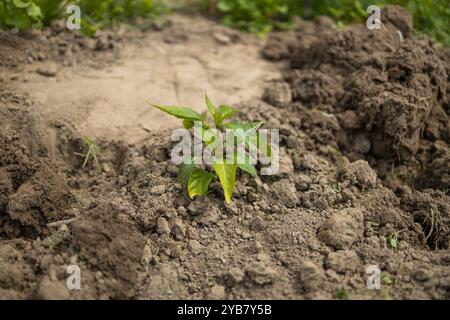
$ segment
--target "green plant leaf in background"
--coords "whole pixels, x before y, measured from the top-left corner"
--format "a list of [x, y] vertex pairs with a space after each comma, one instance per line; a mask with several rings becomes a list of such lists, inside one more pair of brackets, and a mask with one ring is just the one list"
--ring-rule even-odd
[[[129, 23], [141, 29], [150, 26], [150, 21], [170, 11], [170, 1], [158, 0], [0, 0], [0, 28], [16, 28], [24, 30], [34, 27], [48, 26], [56, 19], [63, 18], [66, 14], [64, 9], [67, 4], [76, 4], [80, 6], [82, 13], [82, 22], [81, 31], [88, 36], [92, 36], [98, 28], [108, 27], [121, 22]], [[209, 13], [218, 12], [223, 23], [231, 27], [263, 35], [275, 29], [285, 30], [291, 27], [293, 18], [297, 16], [308, 19], [321, 15], [328, 15], [336, 20], [336, 25], [343, 25], [354, 22], [363, 22], [367, 17], [365, 10], [374, 1], [366, 0], [320, 0], [310, 1], [288, 0], [194, 0], [195, 3], [201, 2], [203, 8], [208, 8]], [[445, 46], [450, 46], [450, 8], [447, 0], [380, 0], [375, 3], [381, 7], [388, 4], [401, 5], [413, 15], [415, 29], [420, 33], [425, 33]], [[42, 14], [38, 15], [37, 6]], [[185, 7], [191, 3], [186, 1]], [[30, 8], [33, 3], [36, 7]]]
[[200, 196], [205, 195], [208, 191], [209, 186], [214, 176], [212, 173], [201, 169], [195, 169], [189, 177], [188, 182], [188, 192], [189, 196], [191, 199], [195, 196]]
[[33, 3], [31, 3], [27, 8], [27, 13], [29, 17], [36, 19], [40, 18], [42, 15], [40, 7]]
[[13, 4], [18, 8], [26, 8], [31, 5], [32, 2], [29, 0], [30, 1], [17, 0], [13, 0]]
[[365, 0], [316, 0], [312, 1], [286, 0], [203, 0], [208, 3], [204, 8], [213, 8], [219, 12], [223, 23], [228, 26], [246, 31], [257, 33], [263, 35], [275, 29], [284, 30], [292, 26], [293, 17], [299, 16], [308, 20], [321, 15], [328, 15], [336, 21], [336, 25], [343, 25], [355, 22], [364, 22], [367, 18], [366, 7], [375, 4], [381, 7], [388, 4], [401, 6], [411, 13], [414, 19], [414, 26], [417, 31], [425, 33], [445, 46], [450, 46], [450, 9], [448, 0], [381, 0], [377, 1]]
[[235, 183], [237, 164], [218, 163], [214, 163], [213, 168], [219, 178], [222, 188], [224, 192], [225, 199], [227, 203], [230, 203], [233, 193]]
[[184, 119], [192, 121], [201, 121], [203, 120], [202, 115], [191, 108], [187, 107], [169, 106], [161, 106], [152, 104], [152, 106], [173, 116], [180, 119]]

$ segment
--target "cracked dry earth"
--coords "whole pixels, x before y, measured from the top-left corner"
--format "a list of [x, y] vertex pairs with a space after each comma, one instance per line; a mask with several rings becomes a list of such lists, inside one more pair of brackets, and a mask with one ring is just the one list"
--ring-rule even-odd
[[[85, 299], [328, 299], [332, 298], [373, 299], [450, 299], [449, 114], [449, 53], [426, 39], [413, 36], [411, 18], [397, 7], [388, 7], [383, 31], [376, 34], [358, 25], [336, 30], [331, 20], [323, 17], [311, 22], [302, 21], [292, 32], [274, 33], [266, 40], [233, 31], [201, 17], [174, 15], [145, 32], [122, 30], [102, 32], [93, 40], [63, 31], [58, 23], [43, 31], [23, 34], [0, 32], [0, 298]], [[180, 123], [149, 109], [147, 102], [188, 105], [202, 109], [204, 90], [214, 101], [233, 104], [243, 109], [242, 118], [265, 120], [265, 128], [280, 128], [281, 165], [279, 174], [256, 181], [243, 173], [238, 177], [232, 204], [224, 204], [220, 186], [213, 183], [211, 195], [189, 200], [176, 180], [177, 169], [170, 161], [170, 131]], [[92, 136], [100, 144], [99, 169], [92, 163], [82, 169], [83, 136]], [[366, 289], [366, 266], [378, 264], [382, 273], [380, 290]], [[67, 266], [74, 264], [81, 268], [81, 290], [70, 291], [66, 288]], [[399, 237], [395, 249], [391, 241], [394, 234]], [[399, 42], [398, 29], [405, 39]]]

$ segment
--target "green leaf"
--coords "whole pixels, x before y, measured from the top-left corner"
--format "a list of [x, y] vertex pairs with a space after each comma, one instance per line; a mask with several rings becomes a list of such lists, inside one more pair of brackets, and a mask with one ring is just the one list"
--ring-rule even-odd
[[207, 112], [205, 111], [201, 113], [202, 122], [207, 126], [207, 124], [205, 123], [207, 119]]
[[11, 20], [10, 18], [7, 22], [8, 24], [18, 28], [20, 30], [25, 30], [30, 28], [32, 23], [32, 21], [27, 15], [25, 12], [17, 12]]
[[170, 106], [161, 106], [152, 104], [152, 106], [173, 116], [180, 119], [185, 119], [193, 121], [201, 121], [203, 120], [202, 115], [191, 108], [186, 107]]
[[26, 8], [32, 4], [31, 1], [14, 0], [13, 1], [13, 3], [15, 7], [20, 8]]
[[246, 172], [255, 177], [259, 176], [257, 174], [257, 173], [256, 169], [254, 165], [250, 163], [245, 163], [247, 164], [238, 164], [238, 167], [242, 170]]
[[178, 179], [183, 188], [187, 188], [188, 186], [188, 184], [189, 178], [195, 169], [195, 166], [193, 162], [193, 160], [192, 158], [190, 163], [182, 163], [179, 165], [178, 172]]
[[251, 160], [250, 156], [247, 153], [241, 154], [236, 153], [238, 152], [234, 152], [233, 156], [235, 160], [235, 161], [240, 169], [248, 173], [254, 177], [258, 177], [257, 172], [255, 167]]
[[259, 150], [264, 153], [267, 157], [271, 157], [271, 147], [266, 138], [256, 135], [256, 146], [247, 135], [251, 133], [251, 129], [257, 131], [261, 126], [264, 123], [259, 121], [243, 123], [236, 121], [227, 123], [223, 124], [224, 128], [235, 130], [241, 129], [244, 131], [245, 139], [245, 144], [251, 149], [257, 148]]
[[40, 7], [33, 3], [31, 3], [31, 5], [27, 7], [27, 14], [31, 17], [36, 19], [42, 16], [41, 10]]
[[210, 113], [213, 117], [217, 114], [217, 110], [213, 104], [210, 100], [207, 94], [205, 92], [205, 101], [208, 109]]
[[81, 18], [81, 32], [85, 35], [89, 37], [91, 37], [95, 36], [98, 26], [99, 25], [93, 25], [86, 21], [86, 19]]
[[217, 128], [221, 126], [224, 119], [231, 117], [239, 112], [239, 110], [235, 108], [224, 105], [220, 105], [219, 109], [216, 108], [209, 98], [207, 94], [205, 94], [205, 101], [208, 109], [212, 117]]
[[224, 105], [220, 105], [219, 110], [221, 115], [221, 119], [222, 121], [228, 118], [233, 116], [238, 113], [239, 113], [239, 110], [235, 108], [228, 106]]
[[208, 191], [209, 186], [214, 176], [212, 173], [204, 171], [205, 170], [199, 169], [195, 169], [190, 176], [188, 180], [188, 192], [189, 196], [191, 199], [195, 196], [200, 196], [206, 194]]
[[184, 128], [189, 129], [193, 127], [194, 126], [194, 122], [188, 119], [184, 119], [183, 122], [183, 124]]
[[236, 164], [218, 163], [214, 163], [213, 168], [218, 176], [223, 189], [226, 202], [230, 203], [232, 196], [235, 183], [236, 175], [236, 168], [237, 168]]
[[242, 124], [238, 121], [234, 121], [232, 122], [224, 123], [223, 126], [228, 129], [234, 129], [232, 130], [238, 129], [242, 129]]
[[207, 144], [209, 144], [215, 141], [215, 135], [210, 129], [208, 126], [203, 125], [199, 127], [194, 127], [194, 134], [202, 138], [202, 141]]
[[228, 12], [232, 10], [232, 6], [226, 1], [222, 0], [218, 2], [217, 7], [220, 11], [224, 12]]
[[395, 235], [391, 235], [393, 236], [390, 236], [388, 240], [389, 240], [389, 244], [392, 248], [397, 249], [398, 239], [399, 238]]
[[202, 134], [202, 139], [206, 144], [210, 144], [216, 140], [216, 136], [208, 129], [205, 129], [204, 127]]
[[258, 150], [265, 154], [267, 157], [271, 157], [272, 151], [270, 143], [268, 142], [266, 137], [261, 136], [261, 138], [258, 134], [257, 139], [257, 146]]
[[224, 127], [230, 129], [236, 130], [237, 129], [241, 129], [245, 132], [249, 131], [250, 130], [258, 130], [261, 126], [264, 123], [260, 121], [241, 123], [240, 121], [234, 121], [232, 122], [231, 122], [223, 124]]
[[382, 274], [381, 279], [383, 284], [386, 285], [391, 285], [392, 283], [392, 281], [388, 275]]
[[207, 95], [206, 93], [205, 96], [205, 101], [208, 109], [214, 121], [215, 126], [218, 128], [221, 126], [223, 120], [221, 116], [221, 112], [215, 107]]
[[244, 130], [248, 131], [249, 130], [257, 130], [262, 126], [263, 122], [259, 121], [253, 121], [255, 122], [251, 122], [243, 123], [242, 125]]

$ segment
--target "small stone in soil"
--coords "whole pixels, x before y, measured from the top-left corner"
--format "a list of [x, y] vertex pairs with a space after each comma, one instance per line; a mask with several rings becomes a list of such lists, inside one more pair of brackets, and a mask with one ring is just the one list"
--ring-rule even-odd
[[58, 281], [52, 281], [49, 276], [44, 276], [41, 281], [38, 288], [37, 295], [39, 299], [50, 300], [65, 300], [70, 298], [70, 294], [64, 282]]
[[262, 285], [268, 284], [271, 283], [277, 278], [278, 274], [276, 270], [266, 265], [262, 262], [255, 262], [248, 266], [245, 270], [245, 271], [248, 276], [250, 280], [257, 284]]
[[158, 217], [157, 223], [156, 230], [160, 235], [165, 234], [170, 234], [170, 228], [168, 223], [166, 219], [162, 217], [160, 217], [159, 219]]
[[213, 35], [214, 39], [219, 43], [225, 45], [230, 43], [231, 42], [231, 38], [226, 34], [222, 32], [215, 32]]
[[188, 243], [188, 248], [190, 252], [194, 255], [198, 255], [201, 251], [203, 247], [197, 240], [190, 240]]
[[359, 260], [355, 252], [351, 250], [341, 250], [336, 252], [331, 252], [328, 256], [326, 260], [326, 267], [332, 269], [338, 273], [353, 272], [357, 270], [359, 264]]
[[232, 268], [224, 275], [224, 279], [227, 286], [231, 287], [234, 286], [242, 281], [244, 277], [244, 273], [241, 269], [237, 268], [233, 267], [235, 268]]
[[329, 246], [338, 249], [349, 249], [358, 238], [362, 236], [362, 214], [360, 210], [356, 209], [344, 209], [332, 216], [320, 226], [317, 235], [319, 239]]
[[285, 82], [275, 82], [265, 90], [263, 97], [264, 101], [268, 103], [277, 107], [286, 107], [292, 100], [292, 93], [289, 85]]
[[57, 66], [55, 63], [46, 63], [38, 68], [36, 72], [41, 75], [43, 76], [50, 77], [55, 77], [58, 71]]
[[219, 285], [216, 285], [212, 287], [209, 295], [209, 298], [215, 300], [221, 300], [225, 299], [225, 289], [224, 287]]
[[306, 262], [302, 264], [299, 270], [299, 276], [302, 286], [306, 292], [315, 291], [321, 286], [324, 280], [325, 276], [322, 268], [319, 268], [314, 262], [310, 261], [306, 261]]

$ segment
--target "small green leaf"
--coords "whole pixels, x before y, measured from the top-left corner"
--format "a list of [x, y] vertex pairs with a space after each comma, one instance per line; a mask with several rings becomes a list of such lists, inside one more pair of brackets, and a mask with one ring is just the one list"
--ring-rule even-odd
[[214, 163], [213, 168], [218, 176], [223, 189], [226, 202], [230, 203], [232, 196], [235, 183], [236, 175], [236, 168], [237, 168], [236, 164], [218, 163]]
[[234, 129], [232, 130], [238, 129], [242, 129], [242, 124], [238, 121], [234, 121], [232, 122], [224, 123], [223, 126], [228, 129]]
[[26, 13], [21, 11], [16, 13], [13, 18], [9, 17], [7, 17], [11, 19], [7, 19], [7, 23], [19, 29], [20, 30], [25, 30], [30, 28], [32, 23], [32, 20], [28, 17]]
[[199, 137], [201, 137], [203, 142], [207, 144], [209, 144], [215, 141], [216, 136], [215, 136], [214, 132], [210, 130], [210, 128], [204, 125], [201, 126], [195, 127], [194, 128], [194, 133]]
[[41, 10], [40, 7], [33, 3], [31, 3], [31, 5], [27, 7], [27, 14], [31, 17], [36, 19], [42, 16]]
[[391, 285], [393, 282], [389, 276], [390, 275], [382, 274], [381, 279], [382, 283], [385, 285]]
[[199, 169], [195, 169], [190, 176], [188, 180], [188, 193], [191, 200], [194, 196], [198, 196], [205, 195], [208, 191], [209, 186], [214, 176], [212, 173]]
[[230, 122], [223, 124], [224, 127], [230, 129], [236, 130], [237, 129], [241, 129], [245, 132], [249, 131], [250, 130], [258, 130], [261, 126], [264, 123], [259, 121], [252, 122], [242, 123], [239, 121], [232, 121], [234, 122]]
[[219, 1], [217, 5], [217, 7], [220, 11], [224, 12], [228, 12], [232, 10], [232, 9], [231, 5], [227, 2], [223, 1]]
[[202, 120], [203, 124], [207, 126], [208, 128], [209, 126], [205, 123], [207, 119], [207, 112], [205, 111], [201, 113]]
[[152, 106], [173, 116], [180, 119], [185, 119], [193, 121], [203, 121], [202, 115], [191, 108], [186, 107], [170, 106], [161, 106], [152, 104]]
[[14, 0], [13, 1], [13, 3], [15, 7], [20, 8], [26, 8], [32, 4], [32, 2], [30, 1]]
[[221, 115], [221, 119], [222, 121], [233, 116], [238, 113], [239, 113], [239, 110], [235, 108], [228, 106], [224, 105], [220, 105], [219, 110]]
[[272, 152], [271, 147], [266, 138], [267, 137], [259, 136], [258, 134], [257, 139], [257, 147], [259, 151], [260, 151], [268, 157], [271, 157]]
[[194, 122], [188, 119], [184, 119], [183, 122], [183, 124], [184, 128], [189, 129], [193, 127], [194, 126]]
[[98, 26], [99, 25], [94, 25], [87, 22], [85, 19], [81, 18], [81, 32], [85, 35], [89, 37], [91, 37], [95, 36]]
[[192, 158], [190, 163], [182, 163], [179, 165], [178, 174], [178, 179], [184, 189], [188, 187], [188, 184], [189, 178], [195, 169], [195, 164], [194, 166], [193, 161]]
[[208, 109], [214, 121], [215, 126], [218, 128], [221, 126], [223, 120], [221, 114], [220, 110], [217, 109], [213, 104], [207, 95], [206, 93], [205, 95], [205, 101]]
[[254, 145], [254, 141], [250, 140], [251, 131], [253, 130], [257, 131], [261, 126], [264, 123], [259, 121], [243, 123], [236, 121], [227, 123], [223, 124], [224, 128], [235, 130], [242, 129], [244, 133], [245, 140], [245, 144], [251, 149], [257, 148], [259, 150], [264, 153], [267, 157], [271, 157], [271, 147], [266, 138], [267, 137], [261, 137], [256, 133], [256, 145]]
[[350, 297], [350, 295], [348, 291], [344, 288], [340, 288], [340, 289], [336, 291], [333, 295], [336, 298], [344, 300], [348, 300]]
[[262, 126], [263, 122], [259, 121], [253, 121], [255, 122], [251, 122], [243, 123], [242, 126], [245, 131], [254, 130], [256, 131], [257, 130]]
[[254, 165], [250, 163], [245, 163], [247, 164], [238, 164], [238, 167], [242, 170], [246, 172], [255, 177], [257, 177], [257, 173], [256, 169]]
[[206, 144], [210, 144], [216, 140], [216, 136], [208, 129], [204, 129], [202, 135], [202, 139]]
[[398, 241], [397, 236], [395, 235], [391, 235], [388, 240], [389, 240], [389, 244], [393, 249], [397, 249]]
[[213, 104], [210, 100], [207, 94], [205, 92], [205, 101], [208, 109], [210, 113], [213, 117], [217, 114], [217, 110]]
[[239, 155], [239, 154], [235, 152], [233, 156], [236, 162], [237, 160], [237, 164], [240, 169], [248, 173], [254, 177], [258, 177], [256, 169], [254, 165], [251, 161], [251, 159], [249, 155], [245, 153], [246, 154]]

